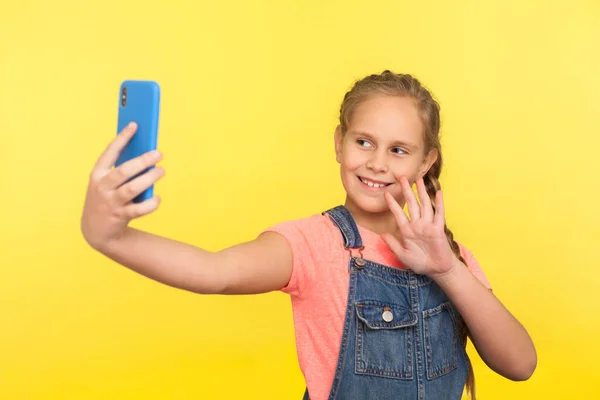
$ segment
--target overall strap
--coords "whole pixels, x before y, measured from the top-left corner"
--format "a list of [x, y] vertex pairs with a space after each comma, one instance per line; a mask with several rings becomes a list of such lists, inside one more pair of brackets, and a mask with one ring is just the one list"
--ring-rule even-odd
[[338, 206], [321, 213], [324, 214], [328, 214], [341, 232], [344, 240], [344, 247], [347, 249], [358, 249], [362, 250], [364, 248], [362, 242], [361, 237], [354, 219], [348, 209], [343, 206]]

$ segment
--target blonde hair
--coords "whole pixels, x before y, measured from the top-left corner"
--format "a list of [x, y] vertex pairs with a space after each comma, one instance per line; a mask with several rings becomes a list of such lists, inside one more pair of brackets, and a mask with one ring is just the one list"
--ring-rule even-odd
[[[372, 74], [357, 81], [345, 95], [340, 110], [339, 122], [342, 135], [346, 133], [354, 111], [361, 102], [373, 97], [382, 95], [408, 97], [413, 99], [424, 129], [424, 135], [425, 153], [435, 149], [438, 155], [437, 159], [423, 178], [430, 199], [435, 212], [434, 206], [436, 191], [441, 189], [439, 179], [442, 169], [442, 155], [439, 137], [440, 125], [440, 106], [427, 89], [415, 78], [409, 74], [397, 74], [386, 70], [379, 74]], [[458, 259], [466, 265], [465, 261], [460, 253], [460, 249], [448, 227], [444, 225], [444, 230], [451, 249]], [[472, 366], [467, 356], [467, 362], [469, 369], [469, 373], [466, 386], [472, 400], [475, 400], [475, 384]], [[467, 333], [467, 328], [463, 320], [462, 327], [462, 335], [463, 345], [466, 345]]]

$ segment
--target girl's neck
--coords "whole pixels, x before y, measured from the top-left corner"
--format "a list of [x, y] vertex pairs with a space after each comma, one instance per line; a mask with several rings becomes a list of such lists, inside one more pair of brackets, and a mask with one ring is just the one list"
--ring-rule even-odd
[[393, 213], [389, 210], [377, 213], [372, 213], [362, 209], [355, 204], [350, 199], [346, 199], [345, 206], [351, 213], [357, 225], [362, 227], [379, 235], [386, 232], [396, 236], [398, 229]]

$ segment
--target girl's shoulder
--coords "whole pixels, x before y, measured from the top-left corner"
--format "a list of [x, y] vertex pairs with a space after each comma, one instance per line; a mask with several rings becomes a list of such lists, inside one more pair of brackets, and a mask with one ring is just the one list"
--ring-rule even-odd
[[337, 228], [328, 215], [324, 214], [313, 214], [308, 216], [290, 220], [278, 223], [266, 229], [266, 231], [272, 231], [277, 232], [294, 242], [303, 242], [309, 246], [318, 245], [320, 247], [324, 245], [337, 245], [342, 243], [342, 238]]
[[278, 223], [266, 229], [265, 232], [275, 232], [284, 237], [289, 245], [292, 255], [292, 273], [289, 283], [280, 290], [286, 293], [302, 297], [307, 288], [311, 288], [314, 283], [321, 280], [321, 274], [325, 274], [329, 268], [335, 267], [336, 262], [343, 260], [343, 238], [333, 223], [327, 215], [315, 214], [309, 216]]

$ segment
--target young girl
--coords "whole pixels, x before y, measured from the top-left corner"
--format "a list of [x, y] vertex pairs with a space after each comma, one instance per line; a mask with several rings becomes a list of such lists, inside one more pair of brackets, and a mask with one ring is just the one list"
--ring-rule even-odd
[[[344, 97], [335, 136], [335, 149], [346, 194], [345, 204], [303, 219], [281, 223], [261, 233], [256, 239], [214, 253], [128, 227], [129, 221], [155, 211], [160, 201], [157, 197], [137, 205], [130, 200], [164, 175], [159, 166], [127, 183], [128, 179], [161, 160], [159, 152], [149, 153], [113, 169], [114, 161], [135, 131], [134, 123], [124, 129], [103, 153], [92, 171], [81, 222], [82, 233], [90, 246], [115, 261], [147, 277], [178, 288], [203, 294], [247, 294], [281, 290], [291, 295], [299, 361], [308, 388], [303, 397], [310, 400], [340, 399], [460, 399], [466, 384], [474, 399], [473, 372], [465, 349], [467, 334], [487, 366], [511, 380], [526, 380], [532, 375], [537, 363], [536, 350], [527, 332], [492, 293], [490, 286], [473, 255], [455, 240], [445, 224], [443, 199], [438, 180], [442, 166], [439, 105], [414, 77], [385, 71], [358, 81]], [[411, 188], [416, 183], [417, 199]]]

